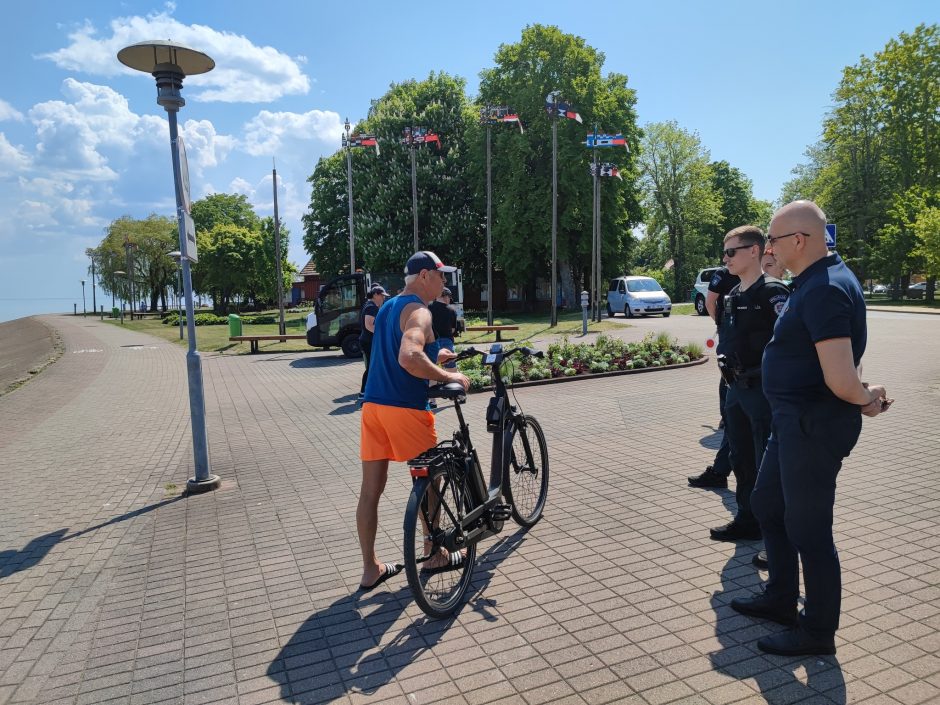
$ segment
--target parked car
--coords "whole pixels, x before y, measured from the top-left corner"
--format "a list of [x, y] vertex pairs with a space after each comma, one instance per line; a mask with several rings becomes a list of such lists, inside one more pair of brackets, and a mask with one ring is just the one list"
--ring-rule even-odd
[[884, 284], [875, 284], [872, 289], [872, 294], [888, 294], [888, 286]]
[[607, 312], [609, 317], [613, 317], [617, 312], [622, 312], [627, 317], [632, 317], [636, 315], [647, 315], [660, 314], [667, 318], [671, 313], [672, 301], [656, 280], [650, 277], [642, 276], [624, 276], [611, 280], [607, 297]]
[[908, 286], [906, 293], [907, 298], [916, 299], [924, 298], [926, 291], [926, 282], [921, 282]]
[[709, 284], [714, 274], [720, 267], [710, 267], [699, 271], [696, 277], [692, 293], [692, 300], [694, 304], [696, 312], [701, 316], [709, 315], [705, 303], [708, 291]]

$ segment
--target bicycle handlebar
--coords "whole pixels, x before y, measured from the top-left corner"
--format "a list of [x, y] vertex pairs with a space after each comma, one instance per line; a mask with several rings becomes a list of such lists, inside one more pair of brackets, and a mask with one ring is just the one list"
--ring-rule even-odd
[[[506, 358], [520, 351], [525, 357], [533, 356], [541, 358], [544, 357], [544, 352], [533, 349], [526, 346], [519, 346], [501, 352], [502, 357]], [[491, 353], [487, 351], [476, 350], [473, 346], [460, 352], [455, 359], [455, 362], [477, 356], [485, 356]]]

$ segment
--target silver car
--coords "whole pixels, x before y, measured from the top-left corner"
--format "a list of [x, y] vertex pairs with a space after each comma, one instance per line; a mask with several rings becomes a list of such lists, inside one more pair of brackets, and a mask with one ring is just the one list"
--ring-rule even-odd
[[642, 276], [624, 276], [611, 280], [607, 297], [607, 312], [609, 317], [613, 317], [617, 312], [621, 312], [627, 317], [632, 317], [636, 315], [662, 315], [667, 318], [671, 313], [672, 301], [656, 280], [650, 277]]

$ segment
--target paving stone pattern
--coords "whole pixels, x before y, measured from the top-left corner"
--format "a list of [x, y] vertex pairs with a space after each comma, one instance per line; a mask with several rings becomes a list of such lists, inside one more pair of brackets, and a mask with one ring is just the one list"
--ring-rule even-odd
[[[481, 544], [473, 596], [455, 619], [429, 622], [412, 601], [403, 576], [364, 596], [354, 593], [361, 574], [354, 516], [359, 484], [357, 390], [362, 365], [329, 352], [203, 357], [212, 470], [224, 479], [221, 490], [201, 496], [179, 496], [192, 467], [184, 348], [96, 321], [48, 316], [66, 342], [64, 357], [24, 387], [0, 399], [0, 454], [4, 500], [0, 523], [0, 703], [412, 703], [705, 703], [938, 703], [940, 697], [940, 370], [933, 352], [940, 343], [940, 317], [873, 314], [865, 378], [885, 383], [897, 402], [888, 415], [865, 422], [861, 441], [840, 474], [836, 526], [844, 579], [843, 617], [836, 657], [791, 659], [761, 655], [755, 639], [779, 628], [731, 612], [730, 599], [756, 591], [762, 576], [749, 564], [756, 547], [711, 542], [706, 529], [728, 521], [733, 494], [689, 489], [684, 479], [709, 463], [717, 446], [717, 375], [713, 365], [517, 390], [518, 403], [541, 420], [549, 440], [551, 463], [550, 500], [543, 520], [527, 534], [508, 523], [505, 533]], [[393, 467], [380, 516], [379, 557], [400, 559], [401, 522], [411, 480], [401, 465]], [[692, 340], [711, 334], [702, 318], [674, 317], [667, 322], [638, 321], [620, 334], [632, 339], [668, 326]], [[475, 395], [466, 410], [478, 443], [485, 449], [484, 396]], [[450, 435], [452, 411], [439, 413], [439, 433]]]

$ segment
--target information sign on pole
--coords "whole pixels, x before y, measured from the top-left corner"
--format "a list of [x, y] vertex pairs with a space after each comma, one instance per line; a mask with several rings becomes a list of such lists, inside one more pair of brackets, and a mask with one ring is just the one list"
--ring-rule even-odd
[[836, 245], [836, 230], [837, 232], [836, 224], [832, 223], [826, 223], [826, 245], [828, 249], [835, 249]]
[[183, 216], [185, 231], [185, 238], [183, 242], [184, 249], [181, 256], [194, 263], [198, 261], [196, 240], [195, 227], [193, 220], [189, 213], [184, 212]]

